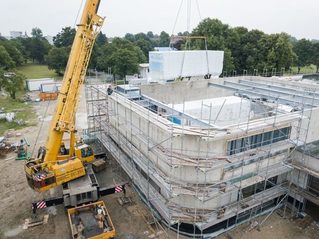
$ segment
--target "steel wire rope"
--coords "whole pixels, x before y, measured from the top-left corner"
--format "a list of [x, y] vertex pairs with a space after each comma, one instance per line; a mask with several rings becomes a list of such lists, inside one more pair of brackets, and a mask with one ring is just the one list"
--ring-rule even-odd
[[80, 13], [83, 6], [84, 0], [81, 0], [81, 3], [79, 8], [78, 9], [74, 24], [73, 23], [74, 29], [77, 24], [77, 21]]
[[38, 131], [38, 134], [37, 134], [35, 142], [33, 147], [31, 157], [34, 153], [34, 151], [38, 141], [40, 134], [40, 133], [42, 130], [45, 118], [47, 114], [50, 103], [50, 100], [48, 100], [48, 105], [47, 103], [46, 109], [42, 118], [42, 121], [40, 127]]
[[178, 10], [175, 20], [172, 31], [171, 36], [173, 36], [173, 34], [174, 34], [177, 23], [177, 21], [178, 21], [182, 6], [183, 6], [184, 0], [181, 0]]

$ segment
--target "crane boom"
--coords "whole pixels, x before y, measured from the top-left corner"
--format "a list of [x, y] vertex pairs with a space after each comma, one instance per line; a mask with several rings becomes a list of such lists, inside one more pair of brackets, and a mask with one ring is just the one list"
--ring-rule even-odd
[[63, 139], [63, 134], [66, 132], [72, 133], [75, 129], [74, 127], [76, 110], [80, 92], [80, 89], [85, 77], [87, 68], [94, 43], [96, 37], [99, 32], [104, 20], [104, 19], [96, 14], [99, 6], [100, 0], [88, 0], [85, 5], [83, 15], [77, 30], [64, 76], [54, 116], [51, 125], [46, 145], [46, 154], [43, 162], [55, 161], [58, 155], [61, 143]]
[[[37, 159], [29, 160], [25, 165], [26, 177], [31, 188], [42, 192], [85, 175], [85, 171], [84, 162], [91, 162], [94, 158], [93, 152], [90, 146], [83, 144], [75, 145], [75, 116], [81, 88], [84, 81], [87, 69], [95, 40], [105, 20], [97, 14], [100, 2], [100, 0], [87, 0], [83, 10], [83, 13], [79, 24], [77, 30], [69, 57], [60, 92], [58, 97], [56, 109], [51, 123], [45, 148], [40, 148], [42, 149], [39, 153]], [[69, 134], [70, 142], [69, 151], [65, 147], [63, 141], [65, 132]]]

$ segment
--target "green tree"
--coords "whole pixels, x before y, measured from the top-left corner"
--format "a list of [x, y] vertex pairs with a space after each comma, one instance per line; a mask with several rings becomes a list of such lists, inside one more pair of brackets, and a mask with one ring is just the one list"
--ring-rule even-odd
[[0, 68], [0, 92], [1, 92], [4, 85], [4, 79], [5, 81], [4, 77], [4, 73], [3, 69]]
[[136, 40], [134, 35], [130, 33], [128, 33], [124, 36], [124, 40], [125, 39], [131, 42], [135, 42]]
[[34, 38], [40, 38], [38, 39], [43, 38], [43, 33], [41, 29], [37, 27], [33, 28], [31, 32], [31, 36]]
[[70, 50], [70, 47], [64, 47], [56, 48], [58, 47], [53, 47], [49, 52], [47, 56], [46, 57], [46, 63], [48, 64], [48, 68], [51, 69], [55, 70], [55, 72], [59, 75], [63, 75], [63, 73], [66, 67]]
[[30, 50], [30, 58], [34, 61], [32, 62], [36, 61], [40, 64], [43, 64], [45, 59], [45, 55], [47, 55], [51, 47], [47, 40], [43, 38], [42, 39], [38, 38], [33, 38], [31, 39]]
[[22, 90], [23, 90], [24, 82], [26, 78], [23, 74], [16, 72], [15, 73], [15, 74], [9, 77], [5, 77], [3, 83], [3, 88], [4, 88], [6, 92], [8, 92], [10, 96], [12, 99], [16, 99], [16, 93]]
[[297, 56], [297, 61], [298, 73], [300, 73], [301, 67], [311, 64], [312, 52], [312, 45], [311, 41], [304, 39], [302, 39], [295, 43], [294, 48], [293, 48]]
[[314, 44], [313, 42], [313, 55], [312, 53], [313, 57], [312, 62], [316, 67], [316, 72], [319, 72], [319, 42], [315, 42]]
[[0, 68], [9, 69], [15, 67], [15, 63], [14, 62], [7, 51], [6, 51], [5, 47], [0, 45]]
[[149, 58], [149, 52], [153, 50], [154, 50], [154, 49], [151, 42], [144, 39], [140, 39], [135, 42], [135, 43], [142, 51], [147, 59]]
[[295, 61], [297, 57], [293, 50], [293, 47], [289, 40], [289, 35], [284, 33], [280, 33], [282, 34], [273, 34], [269, 36], [271, 43], [272, 41], [271, 47], [268, 51], [267, 61], [270, 66], [278, 71], [279, 71], [284, 68], [284, 69], [288, 69], [292, 66]]
[[6, 40], [4, 41], [0, 41], [0, 45], [2, 45], [6, 50], [10, 56], [13, 61], [15, 66], [21, 66], [25, 61], [23, 55], [19, 49], [17, 47], [17, 43], [13, 41]]
[[240, 37], [240, 43], [237, 50], [233, 50], [234, 52], [234, 57], [236, 58], [237, 66], [236, 65], [237, 70], [247, 70], [251, 71], [259, 68], [261, 63], [263, 64], [263, 59], [259, 58], [265, 56], [268, 54], [268, 48], [266, 48], [262, 45], [260, 41], [262, 40], [265, 35], [264, 33], [258, 30], [250, 30], [252, 31], [248, 31]]
[[154, 37], [154, 33], [152, 31], [148, 31], [147, 34], [146, 34], [149, 39], [155, 38]]
[[101, 32], [100, 32], [97, 37], [95, 43], [96, 46], [100, 47], [106, 44], [108, 39], [107, 39], [106, 35]]
[[61, 32], [60, 32], [55, 36], [53, 38], [54, 46], [59, 47], [67, 47], [72, 46], [76, 32], [77, 31], [73, 28], [69, 27], [64, 27], [66, 28], [62, 28]]
[[25, 38], [15, 38], [17, 39], [12, 39], [11, 41], [12, 43], [22, 55], [24, 61], [23, 63], [24, 65], [27, 61], [28, 57], [27, 51], [24, 46], [23, 44], [23, 40], [25, 40]]
[[118, 49], [110, 58], [110, 60], [113, 64], [113, 73], [123, 78], [127, 75], [138, 73], [138, 58], [136, 54], [134, 52], [127, 49]]
[[43, 34], [41, 29], [37, 28], [33, 28], [32, 31], [31, 36], [32, 34], [32, 38], [27, 39], [26, 43], [29, 50], [29, 55], [33, 62], [36, 61], [40, 64], [42, 64], [44, 63], [45, 55], [47, 55], [51, 47], [51, 46], [48, 41], [44, 38], [43, 39]]
[[114, 38], [111, 43], [107, 43], [101, 48], [101, 52], [97, 59], [97, 69], [99, 70], [108, 71], [109, 68], [111, 68], [113, 74], [121, 77], [122, 79], [125, 75], [138, 73], [138, 64], [146, 61], [146, 58], [141, 49], [128, 40], [119, 38]]
[[149, 37], [144, 33], [139, 33], [134, 36], [136, 42], [137, 41], [141, 40], [150, 41]]
[[159, 47], [168, 47], [170, 43], [170, 35], [164, 31], [163, 30], [160, 34], [159, 45]]
[[224, 51], [224, 64], [223, 69], [224, 71], [229, 73], [233, 72], [234, 69], [235, 71], [234, 61], [234, 57], [233, 59], [232, 54], [230, 50], [226, 48]]

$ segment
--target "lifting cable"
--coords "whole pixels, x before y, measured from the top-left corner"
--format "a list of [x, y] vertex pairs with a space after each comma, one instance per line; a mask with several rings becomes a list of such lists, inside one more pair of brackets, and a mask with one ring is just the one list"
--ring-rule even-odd
[[[191, 20], [192, 5], [191, 1], [193, 0], [187, 0], [187, 18], [186, 22], [188, 34], [190, 34]], [[172, 47], [172, 39], [175, 32], [176, 27], [184, 2], [184, 0], [181, 0], [177, 13], [172, 31], [171, 36], [170, 47]], [[209, 63], [208, 46], [207, 39], [205, 36], [204, 41], [204, 45], [206, 53], [207, 73], [208, 76], [210, 74]], [[196, 1], [196, 6], [198, 14], [200, 21], [202, 21], [202, 16], [200, 8], [199, 1], [198, 0], [194, 0]], [[188, 47], [189, 51], [191, 48], [190, 43], [191, 39], [186, 36], [186, 41], [185, 46], [187, 50]], [[184, 51], [182, 62], [180, 73], [180, 76], [182, 76], [183, 71], [184, 67], [185, 57], [185, 53]]]
[[199, 4], [198, 0], [196, 0], [197, 10], [199, 15], [200, 21], [202, 21], [202, 17]]
[[172, 31], [171, 36], [175, 35], [174, 34], [177, 23], [177, 21], [178, 21], [182, 6], [183, 6], [184, 0], [181, 0], [180, 5], [178, 10], [177, 15], [175, 19], [175, 20]]
[[35, 142], [33, 147], [31, 156], [33, 156], [34, 152], [36, 146], [41, 132], [42, 132], [42, 128], [44, 123], [45, 118], [47, 114], [48, 109], [50, 105], [50, 100], [48, 100], [48, 105], [47, 103], [46, 109], [42, 118], [42, 122], [37, 135]]
[[[30, 155], [33, 155], [41, 132], [43, 127], [45, 117], [46, 117], [48, 110], [48, 109], [50, 105], [50, 100], [48, 100], [48, 105], [47, 103], [46, 109], [44, 113], [44, 115], [42, 119], [42, 122], [37, 135], [32, 151], [32, 154]], [[84, 0], [81, 0], [81, 3], [79, 9], [78, 9], [76, 17], [75, 16], [74, 28], [76, 27], [79, 16], [80, 13], [84, 3]]]
[[77, 23], [79, 15], [83, 6], [84, 0], [81, 0], [81, 3], [79, 9], [78, 9], [74, 24], [74, 29], [77, 25]]

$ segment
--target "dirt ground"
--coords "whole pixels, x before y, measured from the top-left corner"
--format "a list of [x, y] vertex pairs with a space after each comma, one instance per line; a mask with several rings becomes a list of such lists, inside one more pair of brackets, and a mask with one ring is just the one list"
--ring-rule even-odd
[[[5, 158], [0, 159], [0, 176], [1, 174], [0, 187], [1, 196], [0, 203], [0, 238], [35, 239], [39, 238], [62, 239], [67, 239], [71, 238], [71, 233], [65, 208], [62, 205], [48, 208], [41, 212], [40, 215], [49, 214], [49, 220], [47, 225], [35, 227], [25, 230], [22, 227], [24, 221], [32, 216], [31, 205], [32, 202], [51, 197], [58, 196], [61, 190], [57, 189], [44, 193], [38, 193], [32, 190], [27, 184], [24, 172], [24, 161], [15, 161], [15, 154], [11, 153]], [[146, 207], [141, 201], [136, 193], [128, 187], [127, 194], [132, 198], [132, 203], [124, 206], [119, 206], [118, 198], [123, 195], [110, 195], [102, 198], [106, 203], [117, 232], [117, 238], [128, 238], [132, 239], [145, 238], [175, 238], [173, 233], [164, 229], [158, 224], [150, 225], [152, 217]], [[37, 126], [13, 132], [13, 137], [8, 138], [12, 142], [18, 142], [20, 138], [25, 137], [31, 146], [28, 150], [35, 156], [39, 147], [45, 144], [48, 134], [49, 124], [55, 109], [55, 101], [49, 102], [34, 102], [33, 106], [37, 113], [38, 121]], [[86, 115], [85, 94], [83, 88], [81, 95], [77, 116], [77, 128], [80, 132], [87, 127]], [[109, 176], [110, 183], [119, 179], [115, 174], [114, 178]], [[37, 98], [36, 92], [32, 97]], [[118, 173], [114, 170], [114, 174]]]
[[[23, 167], [25, 162], [21, 161], [15, 161], [15, 154], [11, 153], [5, 158], [0, 160], [0, 190], [1, 194], [0, 203], [0, 238], [35, 239], [41, 238], [60, 239], [69, 239], [71, 236], [66, 211], [62, 205], [49, 208], [42, 212], [49, 214], [49, 219], [48, 224], [24, 230], [22, 226], [26, 218], [30, 218], [32, 214], [31, 209], [31, 202], [58, 195], [60, 191], [59, 189], [53, 190], [42, 194], [34, 192], [27, 184]], [[157, 223], [151, 224], [153, 218], [149, 211], [132, 188], [128, 188], [128, 196], [132, 198], [132, 203], [124, 206], [119, 206], [118, 199], [121, 195], [116, 194], [107, 196], [102, 198], [106, 203], [115, 227], [117, 231], [117, 238], [123, 239], [172, 238], [176, 238], [183, 239], [184, 237], [178, 235]], [[306, 227], [298, 220], [283, 219], [275, 213], [264, 224], [259, 231], [255, 229], [248, 232], [249, 224], [242, 225], [234, 230], [230, 231], [228, 235], [222, 235], [217, 238], [222, 239], [227, 238], [240, 239], [271, 239], [275, 238], [310, 239], [319, 239], [318, 230], [314, 229], [317, 225], [311, 224]], [[55, 102], [34, 102], [32, 106], [36, 109], [38, 120], [38, 126], [26, 128], [14, 133], [21, 133], [21, 136], [9, 138], [11, 142], [16, 142], [22, 137], [26, 137], [31, 146], [30, 151], [36, 154], [38, 147], [45, 144], [50, 121], [55, 108]], [[77, 129], [83, 129], [87, 127], [86, 118], [85, 96], [83, 88], [77, 116]], [[110, 181], [119, 180], [117, 172], [118, 168], [111, 162], [110, 167], [115, 167], [110, 169], [115, 176], [110, 176]]]
[[319, 239], [319, 227], [311, 218], [297, 219], [293, 219], [288, 217], [289, 213], [285, 214], [288, 216], [285, 218], [282, 217], [282, 211], [279, 216], [279, 211], [275, 212], [259, 227], [253, 227], [258, 224], [255, 222], [262, 223], [266, 216], [259, 217], [252, 221], [253, 222], [243, 224], [236, 228], [224, 234], [217, 237], [217, 239]]

